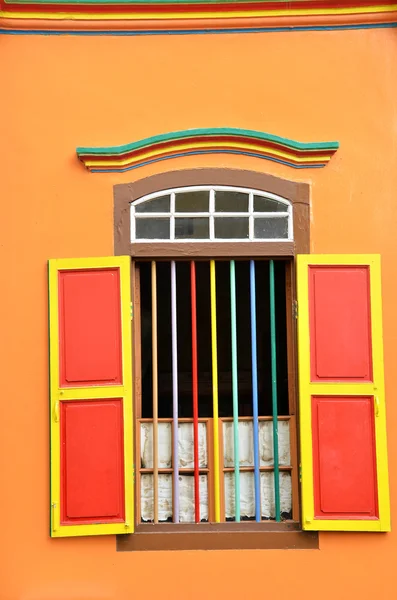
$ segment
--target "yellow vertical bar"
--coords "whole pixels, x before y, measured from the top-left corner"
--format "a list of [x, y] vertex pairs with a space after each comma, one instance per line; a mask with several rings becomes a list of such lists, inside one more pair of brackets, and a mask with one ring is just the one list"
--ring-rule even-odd
[[152, 309], [152, 386], [153, 430], [153, 496], [154, 518], [154, 523], [158, 523], [158, 366], [157, 343], [157, 292], [156, 269], [156, 262], [152, 260], [151, 265]]
[[218, 376], [217, 353], [217, 333], [216, 310], [216, 285], [215, 260], [210, 260], [210, 283], [211, 305], [211, 336], [212, 358], [212, 377], [213, 399], [213, 428], [214, 450], [214, 474], [215, 516], [215, 522], [220, 523], [220, 493], [219, 438], [218, 405]]

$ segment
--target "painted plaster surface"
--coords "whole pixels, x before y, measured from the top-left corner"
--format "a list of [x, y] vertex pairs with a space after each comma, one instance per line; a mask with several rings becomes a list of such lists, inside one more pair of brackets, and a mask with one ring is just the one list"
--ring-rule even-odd
[[[203, 587], [195, 583], [204, 579], [207, 600], [253, 598], [263, 595], [264, 585], [269, 598], [320, 600], [392, 600], [395, 596], [395, 564], [397, 553], [397, 382], [395, 376], [397, 335], [396, 298], [397, 143], [396, 130], [397, 35], [393, 30], [209, 36], [168, 36], [124, 38], [34, 36], [1, 38], [0, 194], [2, 210], [0, 225], [1, 295], [0, 299], [2, 398], [0, 441], [2, 489], [0, 500], [2, 515], [0, 600], [129, 600], [134, 597], [180, 600], [203, 600]], [[260, 171], [311, 184], [311, 251], [321, 253], [382, 253], [384, 342], [392, 523], [391, 534], [320, 533], [320, 551], [134, 552], [116, 553], [115, 537], [49, 539], [47, 258], [105, 256], [113, 253], [113, 185], [169, 170], [175, 170], [197, 167], [228, 167]], [[294, 139], [339, 139], [340, 148], [327, 167], [308, 173], [253, 158], [228, 155], [190, 157], [148, 166], [128, 173], [96, 176], [86, 171], [75, 155], [76, 145], [120, 144], [120, 140], [143, 139], [157, 132], [227, 125], [288, 135]], [[177, 574], [177, 586], [170, 586], [171, 574]]]

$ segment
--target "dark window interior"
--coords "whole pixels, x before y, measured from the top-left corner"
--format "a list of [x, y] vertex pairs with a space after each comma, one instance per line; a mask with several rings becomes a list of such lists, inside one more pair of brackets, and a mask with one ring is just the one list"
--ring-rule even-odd
[[[176, 263], [177, 285], [178, 363], [179, 417], [192, 417], [192, 357], [190, 263], [181, 261]], [[232, 409], [230, 275], [229, 261], [216, 261], [216, 296], [219, 397], [219, 417], [233, 417]], [[198, 363], [199, 417], [212, 417], [212, 368], [210, 294], [210, 261], [196, 261]], [[157, 262], [158, 382], [159, 418], [172, 418], [171, 310], [170, 262]], [[250, 295], [250, 261], [236, 261], [237, 333], [238, 356], [239, 416], [252, 416], [252, 409]], [[270, 345], [269, 276], [269, 260], [255, 261], [259, 406], [259, 416], [271, 415], [271, 368]], [[278, 415], [288, 415], [287, 349], [286, 318], [285, 261], [275, 261], [275, 290], [277, 357]], [[142, 418], [152, 418], [152, 388], [151, 269], [150, 262], [141, 262], [140, 266], [141, 288], [142, 350]]]

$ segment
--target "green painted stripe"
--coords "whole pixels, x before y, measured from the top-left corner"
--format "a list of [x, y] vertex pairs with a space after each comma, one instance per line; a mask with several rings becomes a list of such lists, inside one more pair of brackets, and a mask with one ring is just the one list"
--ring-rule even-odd
[[270, 259], [269, 270], [270, 296], [270, 320], [271, 354], [271, 371], [272, 389], [273, 443], [274, 465], [274, 481], [275, 501], [276, 521], [281, 522], [280, 492], [279, 471], [278, 431], [278, 413], [277, 390], [277, 370], [276, 347], [276, 328], [275, 305], [275, 289], [274, 266], [274, 261]]
[[250, 140], [257, 140], [267, 142], [273, 142], [294, 150], [305, 151], [316, 151], [325, 150], [334, 151], [339, 148], [339, 142], [335, 141], [325, 142], [315, 142], [305, 143], [258, 131], [235, 128], [221, 127], [223, 128], [206, 128], [194, 129], [171, 132], [150, 137], [131, 143], [118, 146], [102, 147], [79, 147], [75, 150], [80, 158], [86, 155], [99, 155], [118, 156], [136, 150], [142, 149], [158, 143], [205, 136], [211, 137], [228, 136], [232, 136], [241, 137]]
[[236, 301], [235, 260], [230, 260], [230, 288], [231, 310], [231, 337], [232, 359], [232, 386], [233, 408], [233, 426], [234, 448], [234, 472], [235, 494], [235, 518], [236, 522], [240, 522], [240, 474], [239, 467], [240, 463], [239, 450], [239, 424], [238, 420], [239, 416], [238, 409], [238, 368], [237, 345], [237, 326]]

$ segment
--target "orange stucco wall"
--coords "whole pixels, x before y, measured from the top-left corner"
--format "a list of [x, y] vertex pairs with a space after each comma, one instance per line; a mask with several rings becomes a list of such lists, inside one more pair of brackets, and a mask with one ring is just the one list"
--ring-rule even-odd
[[[141, 38], [0, 36], [0, 130], [1, 376], [0, 460], [1, 467], [0, 600], [126, 600], [131, 598], [198, 599], [265, 597], [280, 600], [290, 597], [292, 588], [296, 599], [388, 599], [397, 597], [395, 574], [397, 551], [397, 395], [396, 364], [397, 328], [396, 226], [397, 154], [397, 32], [393, 29], [380, 31], [148, 37]], [[112, 185], [163, 171], [198, 166], [227, 166], [257, 170], [312, 183], [312, 251], [339, 253], [382, 253], [383, 269], [384, 335], [392, 520], [392, 534], [321, 534], [319, 551], [253, 551], [158, 553], [116, 553], [114, 538], [49, 539], [49, 462], [48, 458], [47, 258], [111, 255], [113, 246]], [[89, 174], [76, 159], [75, 148], [79, 145], [114, 145], [173, 130], [222, 125], [260, 130], [303, 141], [339, 140], [340, 148], [326, 169], [301, 171], [257, 159], [233, 156], [193, 157], [160, 163], [123, 174]], [[171, 574], [178, 570], [177, 582], [173, 586]]]

